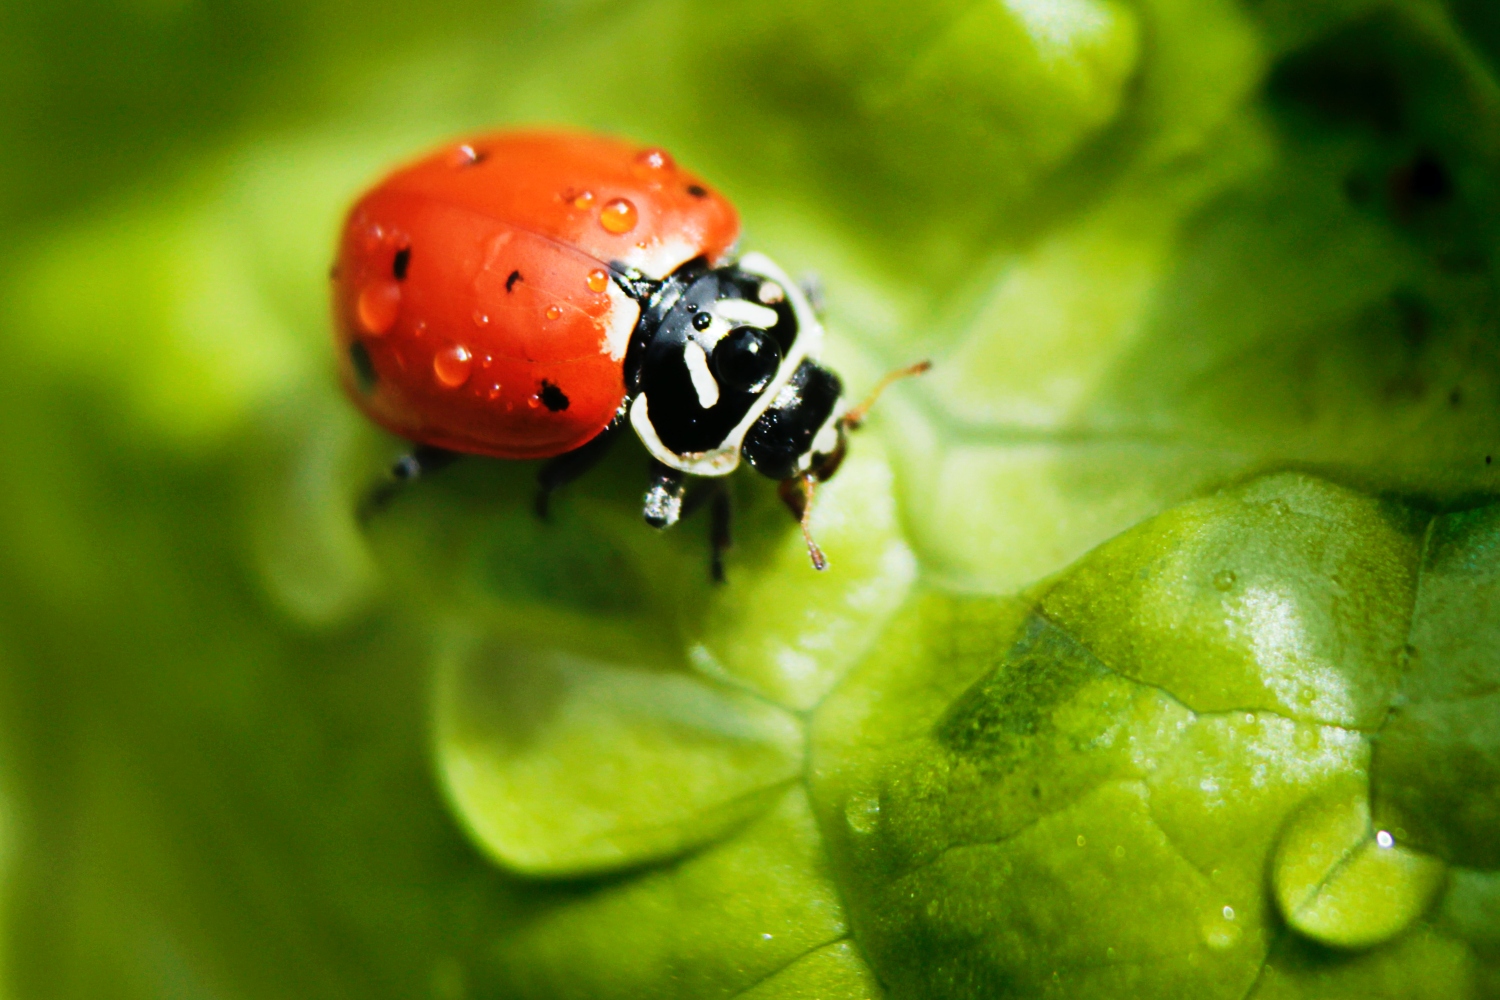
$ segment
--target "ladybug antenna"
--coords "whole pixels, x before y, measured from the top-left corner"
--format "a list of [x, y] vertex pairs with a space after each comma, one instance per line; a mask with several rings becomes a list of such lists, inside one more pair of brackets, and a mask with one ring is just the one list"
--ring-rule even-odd
[[929, 370], [932, 364], [930, 360], [924, 360], [914, 364], [888, 372], [862, 402], [845, 413], [840, 422], [843, 427], [852, 430], [857, 430], [862, 426], [870, 411], [882, 393], [892, 384], [901, 379], [919, 375]]
[[806, 546], [814, 569], [820, 571], [826, 570], [828, 565], [826, 557], [811, 535], [810, 522], [815, 492], [815, 481], [813, 475], [805, 474], [799, 478], [805, 498], [799, 522]]
[[826, 557], [813, 538], [810, 529], [811, 515], [817, 480], [813, 473], [805, 473], [800, 476], [784, 480], [780, 483], [778, 492], [783, 502], [798, 519], [813, 567], [820, 571], [826, 570], [828, 565]]

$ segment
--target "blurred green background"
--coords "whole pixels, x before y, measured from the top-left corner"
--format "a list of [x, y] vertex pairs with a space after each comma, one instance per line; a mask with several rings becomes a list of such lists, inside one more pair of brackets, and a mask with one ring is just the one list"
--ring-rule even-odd
[[[423, 3], [5, 0], [0, 5], [0, 419], [0, 996], [39, 997], [822, 997], [1500, 996], [1499, 816], [1500, 548], [1488, 506], [1499, 491], [1500, 9], [1479, 0], [1033, 0]], [[639, 525], [642, 453], [631, 445], [567, 494], [549, 526], [529, 518], [530, 464], [467, 463], [409, 493], [366, 532], [352, 518], [355, 497], [401, 448], [361, 422], [333, 386], [324, 285], [339, 214], [387, 165], [455, 134], [513, 123], [567, 123], [660, 144], [729, 194], [746, 220], [746, 245], [824, 279], [833, 362], [858, 390], [888, 367], [930, 355], [935, 371], [892, 392], [818, 514], [832, 570], [815, 578], [767, 482], [735, 477], [740, 520], [726, 588], [709, 589], [701, 523], [658, 537]], [[1417, 847], [1323, 909], [1288, 910], [1288, 852], [1329, 823], [1365, 833], [1374, 816]], [[1072, 810], [1101, 826], [1057, 828], [1057, 845], [1107, 844], [1097, 865], [1047, 842], [961, 864], [962, 850]], [[1102, 763], [1108, 732], [1158, 748]], [[1218, 780], [1243, 780], [1244, 815], [1216, 806]]]

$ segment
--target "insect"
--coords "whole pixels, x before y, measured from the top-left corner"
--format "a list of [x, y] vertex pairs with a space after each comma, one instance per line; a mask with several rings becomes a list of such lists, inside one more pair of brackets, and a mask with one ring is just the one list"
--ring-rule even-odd
[[[801, 523], [814, 567], [827, 566], [807, 527], [816, 485], [833, 475], [845, 455], [847, 432], [862, 422], [867, 406], [847, 406], [839, 376], [818, 362], [824, 333], [804, 292], [763, 254], [732, 255], [740, 223], [731, 203], [660, 150], [576, 132], [524, 131], [489, 134], [454, 143], [388, 176], [357, 201], [346, 219], [333, 269], [333, 307], [343, 385], [358, 406], [378, 424], [416, 444], [371, 502], [387, 498], [397, 484], [438, 468], [462, 452], [506, 459], [548, 459], [539, 472], [538, 512], [545, 516], [549, 494], [593, 466], [628, 424], [654, 460], [642, 510], [649, 525], [665, 529], [684, 515], [689, 477], [724, 477], [743, 462], [781, 484], [780, 495]], [[722, 579], [721, 551], [728, 543], [727, 495], [714, 490], [714, 577]]]

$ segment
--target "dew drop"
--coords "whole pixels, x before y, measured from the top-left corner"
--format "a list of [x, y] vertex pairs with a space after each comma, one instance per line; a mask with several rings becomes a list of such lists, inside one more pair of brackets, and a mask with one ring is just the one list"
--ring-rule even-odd
[[450, 162], [456, 167], [465, 167], [472, 166], [482, 161], [484, 156], [471, 145], [467, 144], [462, 144], [453, 151]]
[[1086, 846], [1086, 837], [1080, 833], [1076, 838], [1076, 843], [1079, 848]]
[[1376, 842], [1379, 847], [1383, 849], [1388, 849], [1394, 846], [1395, 841], [1391, 833], [1387, 831], [1382, 830], [1376, 833]]
[[1235, 919], [1235, 911], [1231, 906], [1225, 905], [1222, 910], [1222, 913], [1225, 920], [1232, 921]]
[[361, 327], [368, 335], [381, 336], [388, 332], [394, 324], [399, 313], [401, 298], [400, 286], [394, 280], [368, 285], [361, 291], [357, 304], [358, 319]]
[[562, 311], [560, 306], [554, 304], [548, 306], [544, 314], [548, 320], [555, 320], [561, 317]]
[[487, 371], [493, 364], [493, 356], [486, 354], [481, 358], [481, 367]]
[[425, 322], [419, 321], [414, 327], [412, 333], [413, 337], [419, 339], [424, 336], [427, 326]]
[[592, 291], [598, 293], [603, 293], [608, 286], [609, 281], [607, 273], [601, 269], [595, 269], [588, 273], [586, 280], [587, 287]]
[[636, 156], [633, 171], [639, 177], [651, 177], [665, 175], [675, 170], [675, 163], [670, 155], [666, 151], [659, 148], [649, 148], [641, 152]]
[[572, 204], [577, 209], [582, 210], [586, 210], [591, 207], [595, 199], [594, 193], [588, 191], [584, 191], [571, 197]]
[[502, 388], [498, 383], [488, 390], [487, 397], [491, 402], [499, 398], [502, 392]]
[[627, 233], [634, 229], [638, 221], [638, 212], [632, 202], [623, 198], [617, 198], [604, 205], [600, 213], [600, 224], [608, 232], [618, 235]]
[[460, 345], [456, 345], [437, 352], [433, 360], [434, 375], [441, 385], [448, 388], [459, 388], [469, 379], [474, 357], [468, 349]]
[[1226, 592], [1232, 589], [1237, 581], [1237, 576], [1233, 571], [1227, 570], [1221, 570], [1214, 575], [1213, 580], [1213, 586], [1218, 590], [1222, 592]]
[[490, 320], [489, 316], [482, 311], [476, 310], [473, 314], [473, 321], [476, 327], [484, 328], [489, 325]]

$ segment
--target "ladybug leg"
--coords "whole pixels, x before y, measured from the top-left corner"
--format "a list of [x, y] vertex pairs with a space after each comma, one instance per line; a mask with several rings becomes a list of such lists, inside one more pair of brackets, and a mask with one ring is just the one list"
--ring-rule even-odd
[[376, 484], [367, 492], [358, 509], [359, 520], [364, 523], [389, 504], [407, 483], [424, 475], [433, 473], [451, 464], [460, 457], [458, 453], [430, 445], [420, 444], [413, 447], [411, 452], [397, 460], [391, 468], [388, 479]]
[[548, 460], [540, 469], [537, 476], [538, 488], [534, 508], [539, 519], [548, 519], [550, 495], [555, 491], [579, 478], [600, 461], [614, 442], [625, 423], [624, 418], [616, 417], [604, 430], [580, 447]]
[[724, 479], [716, 478], [687, 493], [680, 515], [684, 518], [689, 516], [706, 502], [710, 504], [710, 518], [709, 537], [711, 549], [711, 576], [715, 583], [724, 583], [723, 553], [732, 545], [731, 532], [732, 509], [730, 495]]
[[643, 500], [643, 517], [650, 526], [660, 529], [670, 527], [680, 519], [686, 490], [686, 474], [654, 460], [652, 464], [653, 478]]

